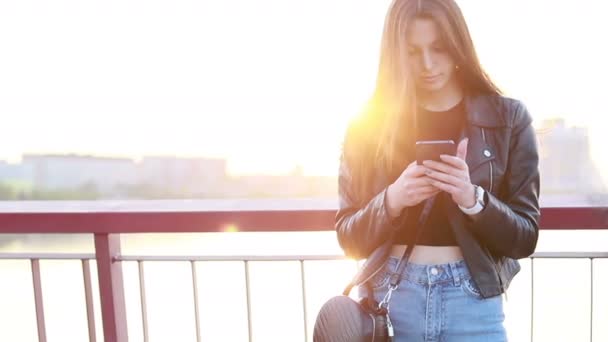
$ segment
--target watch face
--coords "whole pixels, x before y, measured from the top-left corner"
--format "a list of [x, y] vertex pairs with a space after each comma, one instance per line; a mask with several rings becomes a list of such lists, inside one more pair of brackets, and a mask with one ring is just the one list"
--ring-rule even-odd
[[477, 186], [476, 189], [476, 193], [477, 201], [482, 204], [485, 204], [484, 191], [482, 187], [481, 186]]

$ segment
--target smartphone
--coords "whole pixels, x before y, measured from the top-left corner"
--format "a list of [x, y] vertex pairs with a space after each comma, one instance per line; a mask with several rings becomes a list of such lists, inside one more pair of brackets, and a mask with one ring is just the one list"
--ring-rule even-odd
[[421, 165], [424, 160], [430, 160], [441, 161], [440, 155], [444, 154], [453, 156], [456, 155], [456, 146], [453, 140], [427, 140], [423, 141], [416, 141], [416, 154], [417, 164]]

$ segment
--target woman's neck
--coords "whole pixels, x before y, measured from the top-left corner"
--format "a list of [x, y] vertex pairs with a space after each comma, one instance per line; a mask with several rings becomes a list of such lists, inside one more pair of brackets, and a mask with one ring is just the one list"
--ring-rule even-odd
[[445, 111], [455, 106], [462, 100], [464, 93], [462, 88], [459, 83], [454, 80], [446, 85], [445, 87], [437, 91], [429, 92], [423, 92], [420, 99], [421, 101], [420, 106], [431, 111]]

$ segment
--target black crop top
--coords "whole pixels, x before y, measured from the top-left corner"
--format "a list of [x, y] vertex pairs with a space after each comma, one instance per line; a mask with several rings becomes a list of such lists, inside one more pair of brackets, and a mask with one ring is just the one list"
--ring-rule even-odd
[[[453, 140], [457, 143], [463, 123], [465, 122], [465, 112], [464, 103], [462, 100], [459, 104], [446, 111], [436, 112], [423, 109], [419, 109], [418, 122], [418, 140]], [[457, 246], [445, 209], [445, 203], [452, 200], [450, 194], [442, 192], [437, 195], [436, 200], [426, 223], [422, 229], [417, 245], [442, 246]], [[396, 238], [395, 244], [411, 244], [415, 237], [415, 226], [425, 202], [422, 203], [412, 208], [410, 208], [404, 224]]]

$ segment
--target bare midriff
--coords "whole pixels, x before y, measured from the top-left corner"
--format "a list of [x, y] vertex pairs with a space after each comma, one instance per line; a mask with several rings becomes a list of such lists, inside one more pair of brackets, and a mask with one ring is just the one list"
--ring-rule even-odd
[[[409, 262], [416, 264], [430, 265], [433, 264], [440, 264], [458, 261], [463, 259], [461, 248], [458, 246], [436, 246], [416, 245], [410, 255]], [[407, 245], [392, 245], [391, 257], [401, 258]]]

